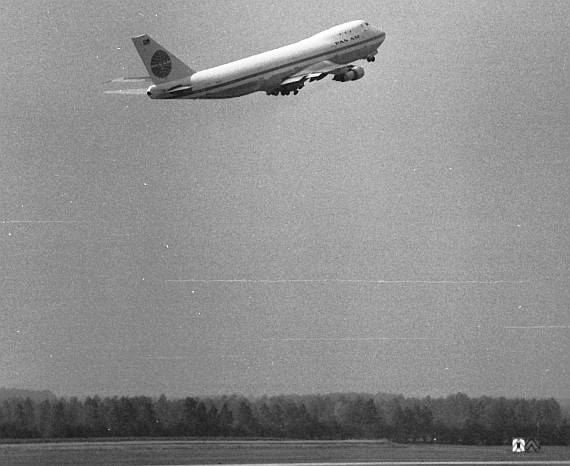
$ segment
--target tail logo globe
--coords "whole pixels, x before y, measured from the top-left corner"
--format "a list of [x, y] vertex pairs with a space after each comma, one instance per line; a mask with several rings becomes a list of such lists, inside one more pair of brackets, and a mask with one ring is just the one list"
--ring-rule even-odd
[[170, 57], [166, 52], [162, 50], [158, 50], [152, 55], [150, 66], [152, 71], [154, 75], [160, 78], [166, 78], [170, 73], [172, 69], [172, 63]]

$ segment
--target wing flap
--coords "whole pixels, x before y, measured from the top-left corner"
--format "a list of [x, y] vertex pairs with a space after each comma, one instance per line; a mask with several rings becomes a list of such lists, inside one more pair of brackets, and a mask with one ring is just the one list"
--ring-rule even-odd
[[309, 78], [305, 75], [298, 75], [300, 76], [296, 76], [288, 78], [281, 82], [281, 85], [288, 85], [296, 83], [302, 83], [308, 79]]

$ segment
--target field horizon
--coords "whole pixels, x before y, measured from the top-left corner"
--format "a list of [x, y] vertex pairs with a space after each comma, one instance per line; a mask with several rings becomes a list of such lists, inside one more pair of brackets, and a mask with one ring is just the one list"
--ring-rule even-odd
[[282, 440], [227, 440], [223, 441], [205, 440], [125, 440], [115, 441], [60, 442], [46, 443], [13, 443], [0, 445], [3, 463], [15, 466], [80, 464], [85, 466], [106, 464], [119, 466], [126, 465], [165, 465], [186, 464], [199, 465], [222, 464], [263, 464], [318, 463], [332, 462], [337, 463], [407, 462], [411, 461], [424, 462], [466, 461], [481, 462], [525, 462], [570, 461], [570, 447], [546, 446], [538, 453], [512, 453], [510, 446], [479, 446], [398, 444], [384, 440], [306, 441]]

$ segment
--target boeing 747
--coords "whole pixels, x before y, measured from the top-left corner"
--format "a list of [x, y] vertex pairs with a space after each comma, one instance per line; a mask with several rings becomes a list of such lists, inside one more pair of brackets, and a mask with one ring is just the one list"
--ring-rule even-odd
[[152, 85], [145, 92], [152, 99], [220, 99], [237, 97], [260, 91], [264, 92], [268, 95], [284, 95], [297, 94], [306, 83], [323, 79], [328, 75], [332, 75], [334, 81], [345, 82], [361, 79], [364, 75], [364, 69], [352, 63], [359, 59], [373, 62], [380, 46], [385, 39], [385, 33], [363, 21], [352, 21], [333, 27], [304, 40], [273, 50], [202, 71], [195, 71], [147, 35], [142, 35], [131, 38], [150, 76], [141, 78], [119, 78], [111, 82], [129, 82], [152, 81]]

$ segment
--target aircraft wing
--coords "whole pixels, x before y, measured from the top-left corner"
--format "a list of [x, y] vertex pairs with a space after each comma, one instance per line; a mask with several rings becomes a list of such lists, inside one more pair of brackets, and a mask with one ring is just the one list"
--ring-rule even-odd
[[317, 63], [297, 72], [292, 76], [284, 80], [280, 85], [290, 85], [296, 83], [302, 83], [308, 80], [313, 81], [322, 79], [327, 76], [325, 75], [332, 74], [336, 75], [345, 73], [351, 69], [353, 65], [342, 65], [340, 66], [327, 60]]

